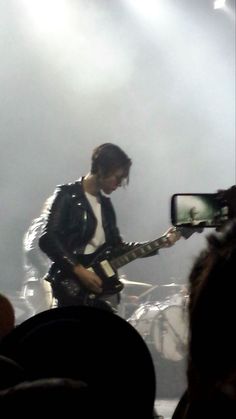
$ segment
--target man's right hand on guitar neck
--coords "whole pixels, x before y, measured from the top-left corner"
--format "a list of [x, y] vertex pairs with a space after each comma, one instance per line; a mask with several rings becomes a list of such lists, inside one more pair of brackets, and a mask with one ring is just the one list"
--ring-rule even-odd
[[175, 244], [175, 242], [179, 240], [181, 237], [181, 233], [175, 228], [177, 227], [170, 226], [166, 232], [165, 232], [163, 236], [166, 238], [166, 243], [165, 247], [170, 247]]
[[80, 282], [89, 290], [97, 294], [98, 294], [102, 293], [102, 280], [98, 277], [94, 271], [91, 271], [83, 266], [79, 264], [74, 267], [73, 271], [77, 276]]

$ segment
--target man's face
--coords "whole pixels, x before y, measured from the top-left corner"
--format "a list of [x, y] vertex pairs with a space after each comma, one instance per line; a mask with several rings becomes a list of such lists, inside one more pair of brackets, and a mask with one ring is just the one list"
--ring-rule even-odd
[[119, 187], [122, 186], [122, 182], [127, 178], [127, 171], [122, 168], [114, 170], [115, 171], [110, 174], [106, 176], [99, 174], [98, 175], [97, 180], [98, 178], [98, 185], [99, 187], [104, 193], [109, 195]]

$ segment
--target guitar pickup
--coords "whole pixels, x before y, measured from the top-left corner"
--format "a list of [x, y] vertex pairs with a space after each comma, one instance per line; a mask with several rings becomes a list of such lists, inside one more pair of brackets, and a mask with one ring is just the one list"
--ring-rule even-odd
[[103, 260], [100, 264], [103, 270], [107, 277], [111, 277], [115, 275], [115, 273], [110, 264], [107, 260]]
[[86, 268], [86, 269], [91, 272], [95, 272], [93, 268], [91, 267], [90, 267]]

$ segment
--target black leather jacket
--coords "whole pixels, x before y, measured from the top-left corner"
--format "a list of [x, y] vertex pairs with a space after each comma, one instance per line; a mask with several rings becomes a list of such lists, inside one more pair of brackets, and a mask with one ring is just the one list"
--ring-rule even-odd
[[[67, 272], [80, 262], [86, 246], [93, 236], [95, 232], [97, 222], [90, 204], [87, 199], [82, 186], [83, 177], [76, 182], [58, 186], [55, 191], [53, 198], [47, 211], [45, 226], [39, 240], [39, 247], [53, 262], [45, 279], [50, 280], [57, 277], [57, 272], [60, 276], [61, 269]], [[116, 217], [114, 209], [110, 199], [101, 194], [100, 196], [101, 200], [102, 220], [105, 235], [106, 245], [115, 249], [115, 255], [119, 256], [140, 245], [142, 243], [136, 242], [127, 242], [123, 241], [116, 223]], [[148, 255], [149, 256], [159, 253], [155, 251]]]
[[[85, 195], [82, 184], [83, 178], [80, 178], [77, 182], [71, 183], [58, 186], [55, 191], [53, 199], [50, 206], [47, 210], [45, 226], [39, 240], [39, 248], [54, 262], [49, 271], [49, 274], [54, 276], [55, 269], [62, 268], [71, 269], [80, 262], [80, 255], [83, 254], [85, 247], [93, 236], [95, 231], [97, 222], [92, 209]], [[105, 235], [106, 245], [118, 248], [127, 248], [127, 246], [133, 247], [134, 244], [123, 243], [116, 222], [116, 215], [112, 204], [110, 198], [100, 195], [101, 201], [102, 219]]]

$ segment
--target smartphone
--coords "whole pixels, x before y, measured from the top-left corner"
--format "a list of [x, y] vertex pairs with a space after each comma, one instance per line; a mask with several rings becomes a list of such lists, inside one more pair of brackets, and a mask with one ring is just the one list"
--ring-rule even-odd
[[171, 221], [174, 226], [183, 226], [206, 227], [218, 227], [225, 223], [228, 219], [228, 207], [226, 202], [221, 199], [219, 193], [192, 193], [181, 193], [179, 194], [174, 194], [171, 198]]

